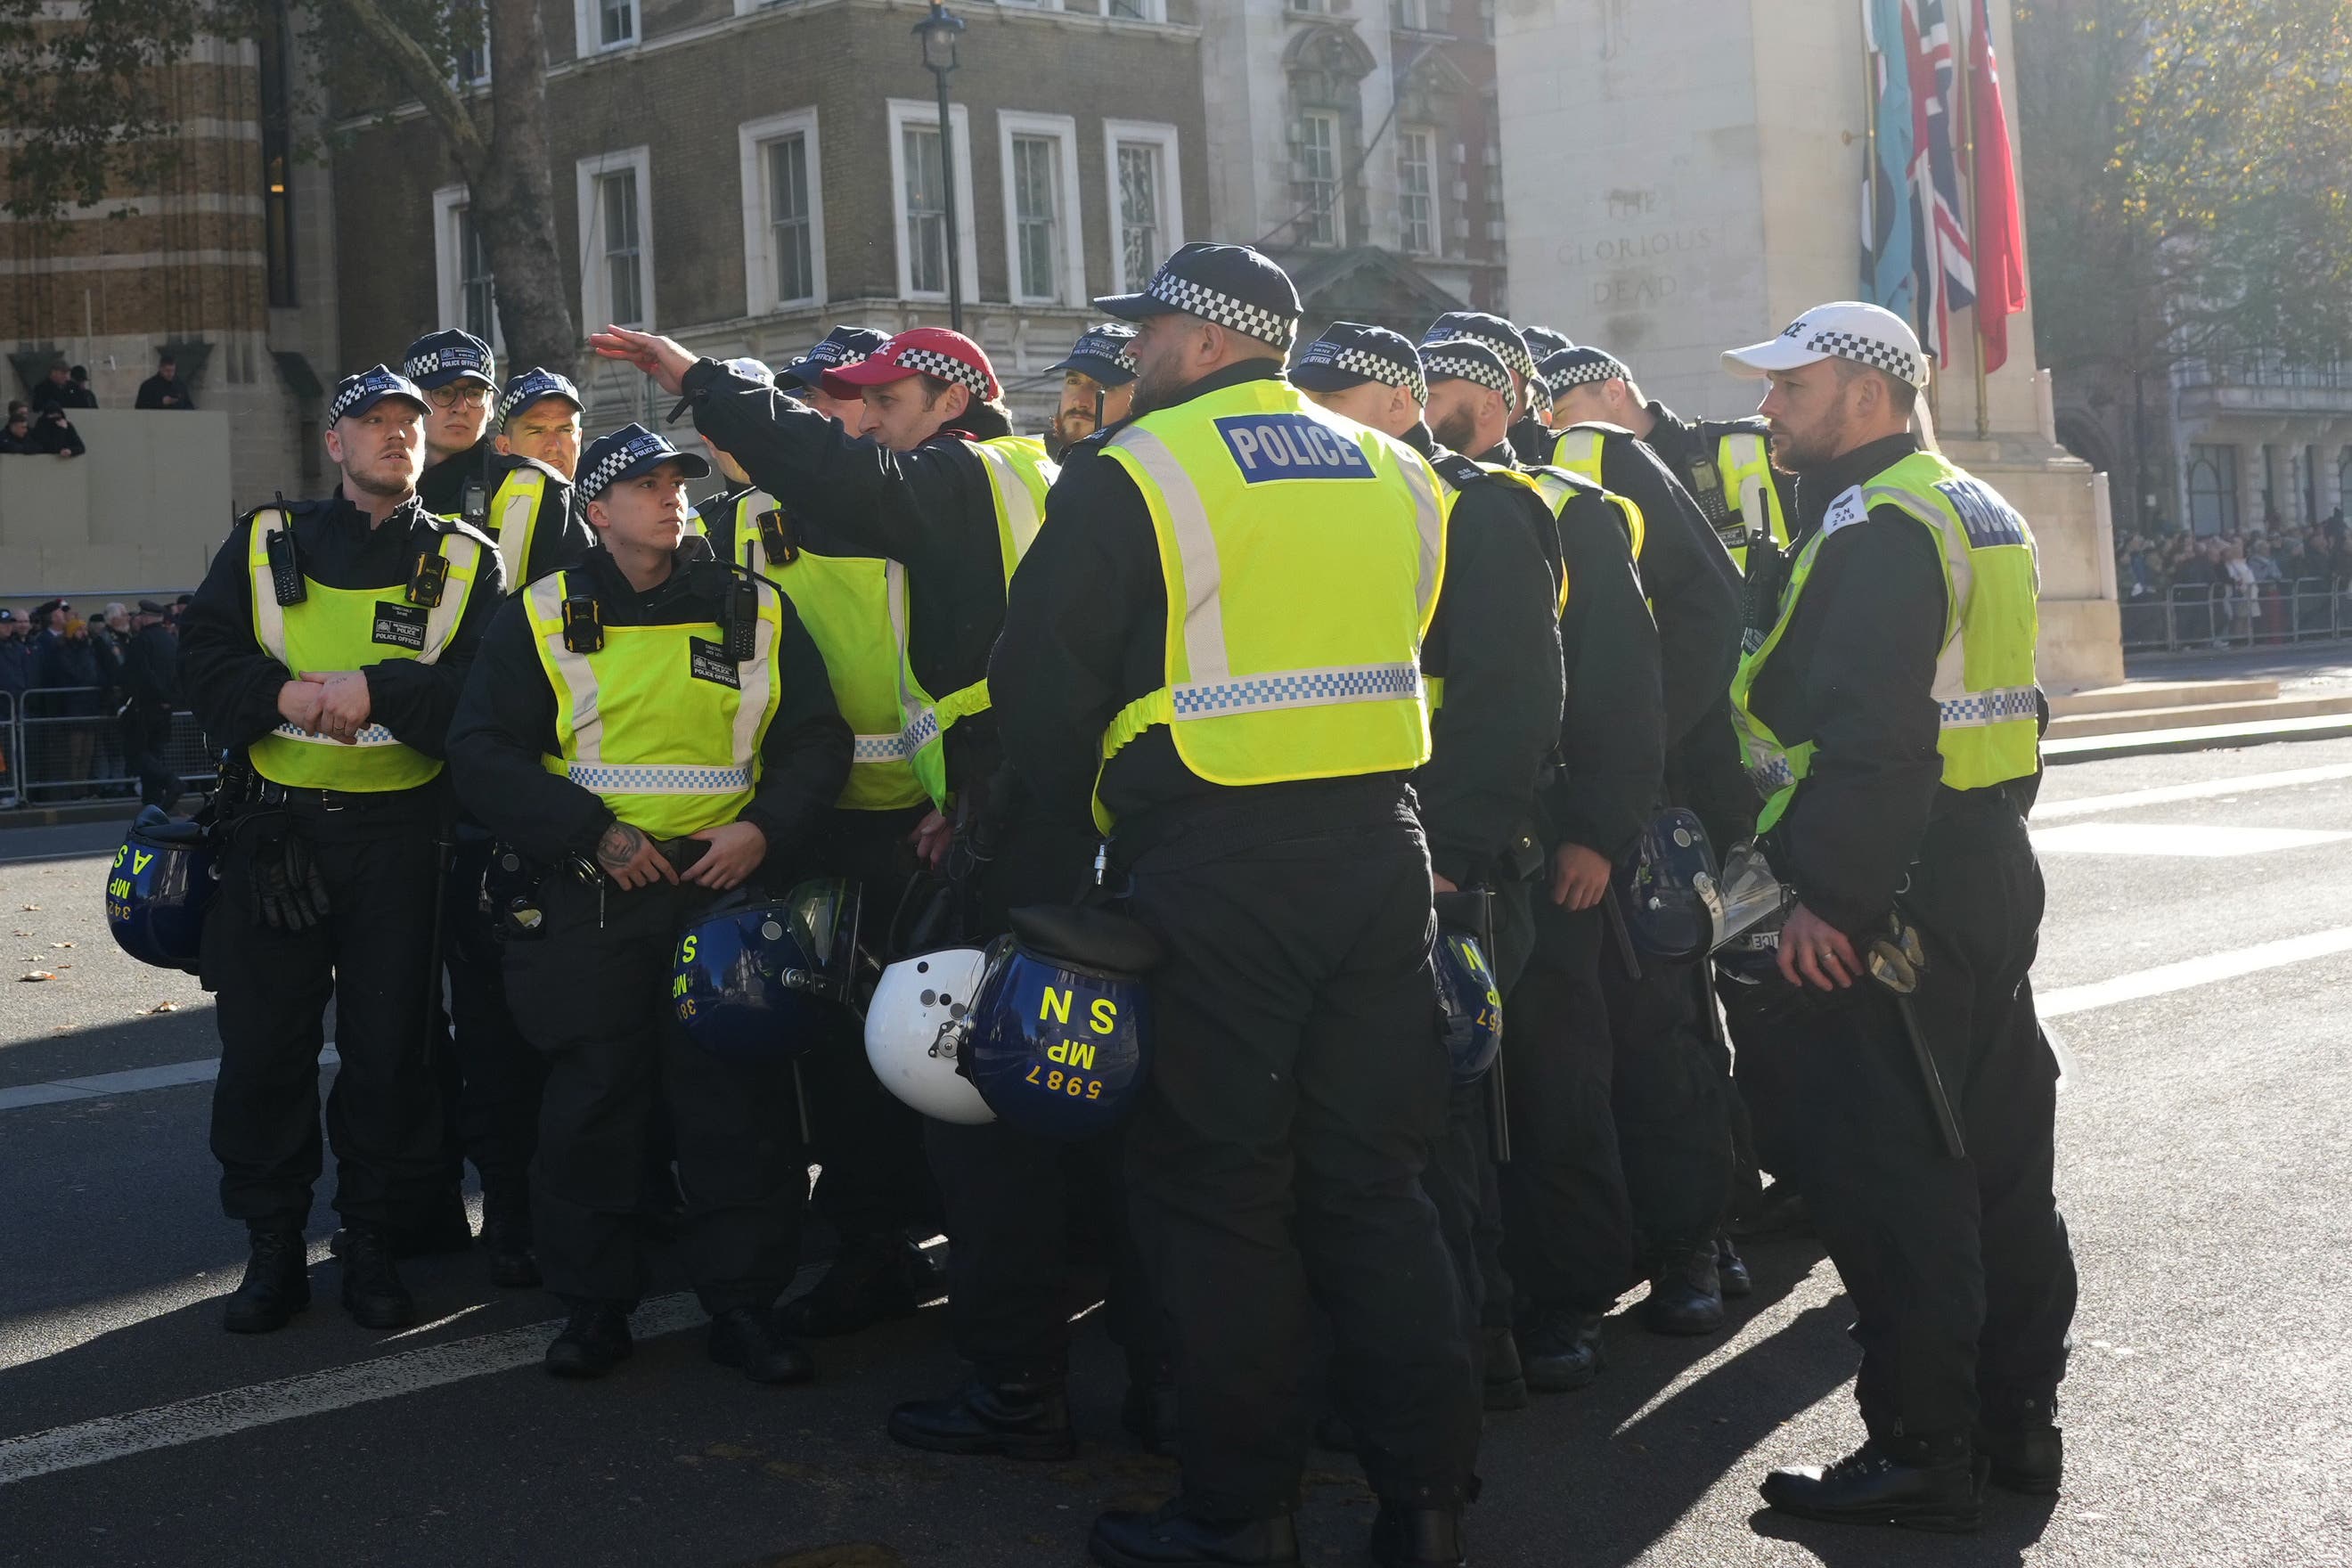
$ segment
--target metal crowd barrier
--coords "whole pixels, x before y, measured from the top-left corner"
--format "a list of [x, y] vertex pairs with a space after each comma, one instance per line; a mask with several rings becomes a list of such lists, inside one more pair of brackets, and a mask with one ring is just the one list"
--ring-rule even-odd
[[2210, 647], [2219, 643], [2237, 647], [2287, 645], [2343, 639], [2352, 636], [2352, 592], [2321, 578], [2301, 578], [2291, 583], [2259, 584], [2242, 626], [2235, 616], [2240, 604], [2220, 584], [2176, 584], [2163, 595], [2125, 599], [2120, 608], [2124, 652], [2172, 652]]
[[[116, 796], [135, 802], [140, 784], [123, 746], [119, 698], [111, 700], [103, 689], [85, 687], [30, 689], [16, 699], [0, 692], [0, 747], [6, 751], [7, 773], [0, 782], [0, 805], [38, 805]], [[175, 710], [165, 758], [185, 788], [208, 784], [215, 770], [193, 713]]]

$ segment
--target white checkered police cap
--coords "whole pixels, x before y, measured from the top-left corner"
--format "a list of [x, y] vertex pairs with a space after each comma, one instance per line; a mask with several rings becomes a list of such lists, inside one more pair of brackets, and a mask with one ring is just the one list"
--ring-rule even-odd
[[1736, 376], [1760, 377], [1772, 372], [1794, 370], [1831, 356], [1870, 366], [1921, 389], [1928, 385], [1929, 369], [1915, 331], [1902, 318], [1882, 307], [1859, 301], [1838, 301], [1809, 309], [1773, 340], [1723, 353], [1725, 368]]

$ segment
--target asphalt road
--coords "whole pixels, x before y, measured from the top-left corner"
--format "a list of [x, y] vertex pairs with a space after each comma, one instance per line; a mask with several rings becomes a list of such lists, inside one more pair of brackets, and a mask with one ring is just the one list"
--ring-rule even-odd
[[[321, 1300], [282, 1334], [239, 1340], [216, 1327], [242, 1249], [215, 1208], [205, 1128], [209, 1086], [162, 1068], [214, 1056], [209, 1003], [192, 981], [134, 966], [111, 949], [99, 914], [105, 828], [0, 833], [0, 931], [12, 933], [0, 994], [0, 1563], [790, 1563], [845, 1568], [1076, 1565], [1096, 1510], [1171, 1489], [1171, 1466], [1134, 1452], [1118, 1432], [1118, 1359], [1092, 1323], [1083, 1329], [1074, 1394], [1086, 1447], [1066, 1465], [947, 1459], [895, 1448], [879, 1426], [892, 1401], [945, 1390], [957, 1370], [929, 1315], [819, 1348], [823, 1381], [803, 1391], [760, 1390], [705, 1361], [691, 1306], [656, 1300], [637, 1358], [601, 1384], [558, 1384], [535, 1367], [553, 1305], [541, 1295], [491, 1290], [478, 1257], [409, 1265], [430, 1321], [390, 1339], [354, 1328], [332, 1302], [333, 1268], [313, 1271]], [[2352, 1179], [2344, 1173], [2352, 1064], [2352, 741], [2086, 763], [2053, 773], [2036, 819], [2052, 893], [2037, 982], [2074, 1061], [2060, 1109], [2060, 1184], [2083, 1271], [2076, 1359], [2063, 1394], [2070, 1485], [2054, 1505], [1994, 1493], [1981, 1536], [1958, 1540], [1783, 1522], [1760, 1511], [1753, 1486], [1769, 1464], [1831, 1458], [1856, 1442], [1846, 1310], [1834, 1271], [1808, 1242], [1754, 1247], [1759, 1289], [1720, 1339], [1670, 1342], [1612, 1321], [1610, 1369], [1594, 1387], [1489, 1423], [1473, 1556], [1480, 1564], [2219, 1565], [2310, 1568], [2352, 1563]], [[1350, 1460], [1318, 1455], [1305, 1525], [1309, 1563], [1357, 1562], [1370, 1503]]]

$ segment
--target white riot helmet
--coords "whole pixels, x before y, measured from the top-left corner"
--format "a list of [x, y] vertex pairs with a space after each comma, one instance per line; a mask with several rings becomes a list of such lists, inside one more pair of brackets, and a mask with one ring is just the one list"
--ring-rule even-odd
[[981, 1124], [996, 1120], [971, 1079], [957, 1072], [958, 1055], [969, 1032], [971, 1009], [987, 969], [987, 954], [979, 948], [949, 948], [906, 958], [885, 968], [867, 1009], [865, 1042], [869, 1061], [881, 1084], [893, 1095], [924, 1115], [952, 1123]]

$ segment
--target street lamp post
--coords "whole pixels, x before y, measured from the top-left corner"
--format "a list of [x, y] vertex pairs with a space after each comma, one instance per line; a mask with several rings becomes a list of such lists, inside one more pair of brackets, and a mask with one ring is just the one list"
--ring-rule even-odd
[[945, 218], [946, 267], [951, 327], [960, 332], [963, 327], [960, 262], [960, 242], [948, 80], [960, 63], [958, 40], [966, 25], [961, 19], [948, 13], [942, 0], [930, 0], [929, 15], [912, 27], [921, 43], [923, 64], [935, 76]]

